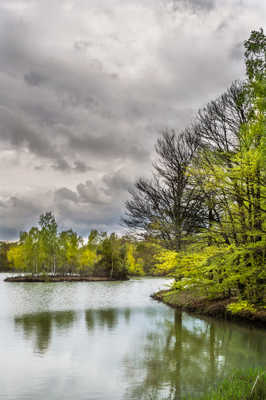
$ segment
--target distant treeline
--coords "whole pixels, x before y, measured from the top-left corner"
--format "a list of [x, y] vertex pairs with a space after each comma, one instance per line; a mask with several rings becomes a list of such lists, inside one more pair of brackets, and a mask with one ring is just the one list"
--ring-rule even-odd
[[133, 237], [127, 236], [119, 237], [114, 233], [109, 234], [95, 230], [91, 231], [87, 240], [84, 241], [75, 231], [71, 230], [59, 232], [55, 218], [51, 212], [48, 212], [40, 216], [39, 227], [33, 227], [27, 232], [22, 232], [17, 243], [9, 244], [3, 243], [3, 261], [2, 265], [8, 270], [12, 269], [22, 272], [26, 272], [34, 274], [77, 274], [89, 276], [105, 276], [115, 279], [123, 279], [130, 275], [137, 275], [152, 274], [154, 269], [155, 255], [159, 248], [157, 244], [147, 241], [137, 241]]
[[10, 247], [17, 245], [14, 243], [10, 242], [0, 241], [0, 272], [7, 272], [12, 270], [12, 263], [8, 261], [8, 256], [7, 258], [8, 251], [12, 248]]

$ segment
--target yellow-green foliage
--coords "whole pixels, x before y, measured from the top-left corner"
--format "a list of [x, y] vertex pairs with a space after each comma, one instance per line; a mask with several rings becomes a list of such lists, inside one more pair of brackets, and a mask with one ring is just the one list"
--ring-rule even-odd
[[[209, 269], [206, 261], [211, 257], [224, 250], [222, 250], [214, 246], [207, 247], [198, 251], [190, 248], [185, 251], [179, 252], [166, 250], [162, 250], [160, 254], [157, 257], [156, 272], [163, 275], [170, 274], [175, 276], [176, 280], [182, 282], [179, 287], [186, 285], [190, 285], [194, 283], [204, 272], [208, 272]], [[178, 286], [176, 283], [176, 289]]]
[[90, 249], [89, 247], [85, 247], [80, 249], [79, 264], [79, 271], [87, 274], [92, 275], [94, 271], [96, 264], [100, 261], [101, 257], [101, 255], [97, 255], [96, 250]]
[[143, 260], [140, 258], [136, 259], [134, 255], [135, 248], [133, 244], [132, 243], [128, 243], [126, 246], [126, 253], [125, 262], [127, 270], [130, 275], [137, 275], [141, 276], [144, 275], [143, 266]]
[[200, 249], [196, 249], [192, 247], [185, 252], [179, 252], [163, 250], [157, 257], [158, 263], [156, 266], [156, 272], [163, 274], [169, 274], [175, 277], [175, 281], [172, 288], [176, 290], [180, 290], [192, 288], [197, 288], [201, 294], [205, 295], [211, 298], [217, 297], [236, 296], [251, 303], [258, 303], [262, 304], [265, 300], [264, 288], [266, 279], [265, 258], [265, 247], [262, 241], [248, 246], [236, 247], [234, 245], [221, 247], [211, 246]]
[[12, 264], [15, 269], [24, 270], [26, 270], [27, 266], [25, 258], [25, 254], [23, 250], [23, 245], [19, 245], [11, 248], [10, 249], [7, 254], [8, 261]]
[[227, 310], [231, 312], [232, 314], [236, 314], [240, 312], [245, 311], [253, 312], [255, 311], [255, 307], [251, 304], [247, 302], [249, 301], [241, 300], [243, 301], [237, 301], [239, 302], [232, 303], [227, 306]]
[[178, 264], [179, 253], [169, 250], [161, 249], [161, 253], [160, 251], [156, 256], [157, 263], [155, 265], [153, 272], [156, 275], [167, 275], [176, 271]]

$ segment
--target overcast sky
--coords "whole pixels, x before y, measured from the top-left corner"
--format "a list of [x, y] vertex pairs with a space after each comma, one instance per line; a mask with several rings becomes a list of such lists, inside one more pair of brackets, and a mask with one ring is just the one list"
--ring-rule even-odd
[[146, 175], [150, 173], [154, 142], [164, 127], [181, 129], [189, 123], [197, 109], [224, 91], [232, 81], [244, 77], [243, 41], [248, 38], [251, 30], [262, 27], [266, 18], [266, 3], [261, 0], [31, 0], [0, 0], [0, 7], [0, 218], [0, 240], [15, 240], [20, 232], [37, 223], [40, 214], [49, 210], [53, 211], [62, 230], [72, 228], [85, 237], [93, 227], [108, 232], [121, 230], [120, 221], [128, 189], [140, 175]]

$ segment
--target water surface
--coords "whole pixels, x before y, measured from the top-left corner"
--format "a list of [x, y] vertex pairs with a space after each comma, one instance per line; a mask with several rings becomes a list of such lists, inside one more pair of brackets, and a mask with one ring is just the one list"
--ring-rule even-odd
[[82, 282], [38, 283], [7, 283], [2, 281], [7, 274], [0, 274], [0, 400], [60, 400], [64, 399], [89, 400], [151, 400], [180, 399], [189, 394], [197, 397], [234, 368], [258, 366], [266, 366], [266, 336], [264, 331], [243, 325], [205, 318], [198, 318], [172, 309], [151, 299], [151, 293], [169, 284], [169, 280], [160, 278], [148, 278], [134, 279], [124, 282]]

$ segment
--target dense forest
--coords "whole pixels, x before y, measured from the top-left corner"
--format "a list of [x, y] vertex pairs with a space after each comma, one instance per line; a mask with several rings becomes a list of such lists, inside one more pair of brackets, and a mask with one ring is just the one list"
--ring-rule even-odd
[[151, 179], [139, 178], [130, 194], [123, 222], [131, 231], [131, 235], [121, 236], [91, 231], [87, 241], [71, 230], [59, 232], [54, 216], [50, 212], [40, 216], [39, 227], [33, 227], [27, 232], [21, 233], [19, 241], [15, 244], [1, 244], [1, 253], [6, 265], [22, 271], [34, 273], [76, 273], [86, 275], [108, 276], [112, 278], [123, 278], [129, 275], [172, 275], [175, 279], [172, 289], [176, 291], [193, 288], [210, 298], [235, 296], [239, 300], [232, 305], [232, 310], [242, 308], [251, 310], [256, 305], [264, 306], [266, 277], [265, 266], [266, 241], [265, 232], [265, 182], [266, 135], [265, 122], [266, 96], [266, 38], [262, 29], [251, 33], [250, 37], [244, 44], [245, 50], [246, 80], [234, 82], [222, 95], [202, 108], [188, 127], [181, 132], [166, 129], [156, 143], [156, 160], [153, 165], [153, 173]]

